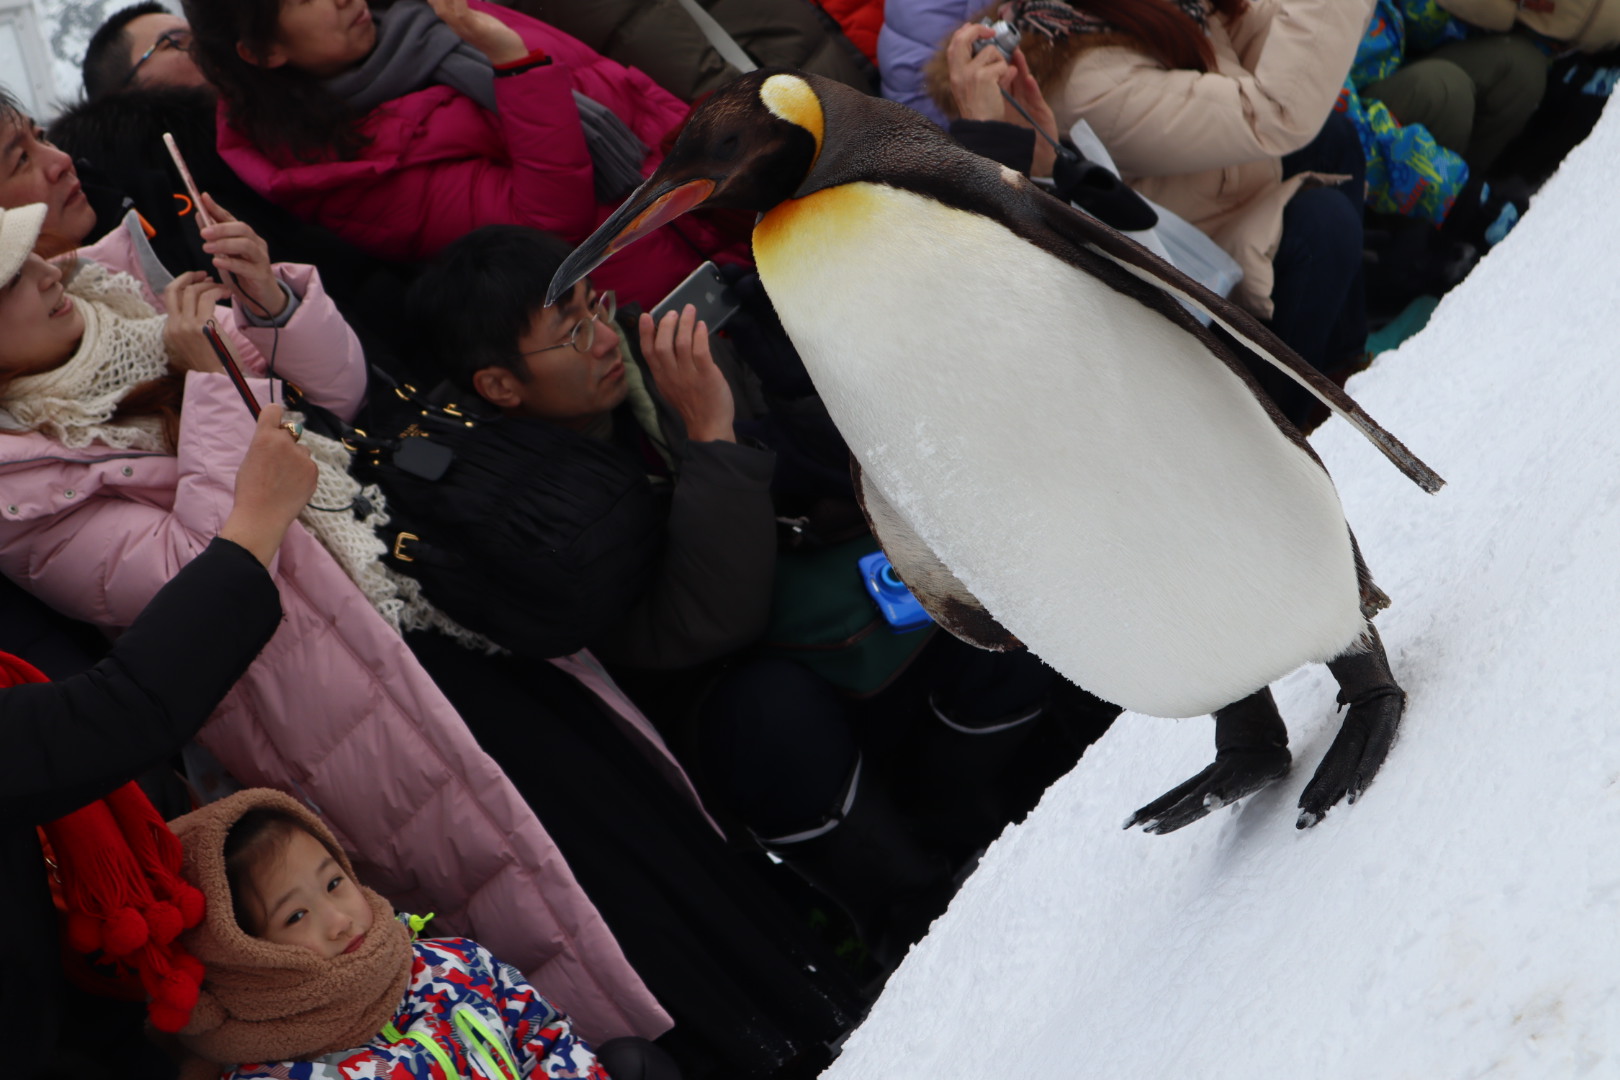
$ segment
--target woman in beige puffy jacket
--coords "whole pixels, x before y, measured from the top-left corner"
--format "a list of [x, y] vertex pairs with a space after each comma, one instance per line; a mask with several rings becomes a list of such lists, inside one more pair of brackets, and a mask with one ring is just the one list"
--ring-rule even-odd
[[[1012, 21], [1022, 32], [1022, 47], [1062, 130], [1084, 119], [1101, 139], [1130, 186], [1201, 228], [1237, 260], [1245, 274], [1231, 298], [1271, 324], [1274, 330], [1311, 363], [1330, 375], [1346, 370], [1363, 352], [1366, 328], [1361, 276], [1363, 156], [1353, 128], [1332, 109], [1373, 8], [1372, 0], [1015, 0], [990, 8], [987, 15]], [[936, 58], [929, 79], [942, 106], [949, 107], [942, 58]], [[1282, 393], [1279, 402], [1298, 420], [1307, 404]]]

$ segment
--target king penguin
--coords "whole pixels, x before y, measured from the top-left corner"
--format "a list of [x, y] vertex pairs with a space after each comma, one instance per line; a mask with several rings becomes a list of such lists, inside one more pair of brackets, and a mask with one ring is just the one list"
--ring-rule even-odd
[[1119, 707], [1168, 718], [1215, 713], [1217, 761], [1126, 820], [1168, 833], [1284, 774], [1292, 761], [1268, 684], [1307, 662], [1328, 662], [1350, 707], [1337, 738], [1300, 800], [1300, 828], [1368, 785], [1391, 746], [1405, 704], [1369, 618], [1388, 602], [1368, 575], [1325, 467], [1225, 344], [1182, 306], [1189, 302], [1342, 415], [1426, 491], [1442, 480], [1257, 321], [1113, 230], [1051, 197], [1025, 177], [963, 149], [919, 113], [812, 75], [766, 68], [730, 84], [695, 110], [662, 165], [563, 264], [550, 286], [548, 305], [615, 251], [698, 205], [758, 212], [752, 247], [762, 284], [852, 453], [857, 490], [876, 538], [919, 601], [952, 634], [988, 650], [1026, 646], [1071, 681]]

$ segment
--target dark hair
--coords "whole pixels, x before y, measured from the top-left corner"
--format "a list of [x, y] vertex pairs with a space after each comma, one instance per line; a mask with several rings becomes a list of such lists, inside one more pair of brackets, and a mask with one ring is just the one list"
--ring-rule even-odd
[[143, 417], [155, 417], [159, 422], [164, 444], [173, 449], [178, 449], [185, 376], [184, 372], [171, 372], [165, 375], [135, 385], [120, 400], [111, 420], [117, 422]]
[[156, 0], [144, 0], [116, 12], [98, 27], [89, 41], [81, 67], [85, 96], [92, 100], [121, 89], [133, 70], [134, 63], [130, 55], [131, 40], [127, 27], [134, 19], [147, 15], [167, 15], [171, 12]]
[[0, 121], [10, 122], [14, 124], [28, 119], [28, 113], [23, 107], [20, 101], [2, 86], [0, 86]]
[[406, 307], [412, 314], [421, 347], [420, 362], [425, 369], [450, 380], [464, 391], [474, 392], [473, 375], [488, 367], [503, 367], [526, 381], [529, 373], [517, 345], [543, 304], [551, 279], [571, 249], [561, 238], [525, 226], [493, 225], [480, 228], [447, 245], [416, 279], [409, 292]]
[[183, 0], [183, 8], [193, 33], [192, 57], [206, 78], [215, 86], [225, 104], [229, 121], [267, 156], [285, 152], [303, 161], [355, 158], [368, 141], [359, 131], [360, 114], [342, 98], [328, 90], [320, 78], [286, 64], [272, 70], [247, 62], [238, 52], [239, 43], [250, 54], [266, 56], [277, 36], [281, 0]]
[[303, 821], [282, 810], [260, 807], [245, 812], [228, 831], [223, 849], [226, 874], [235, 918], [240, 928], [251, 936], [258, 936], [263, 930], [256, 919], [251, 919], [246, 902], [254, 871], [269, 857], [283, 850], [296, 831], [309, 832]]
[[[46, 133], [50, 141], [77, 161], [90, 161], [113, 185], [131, 195], [149, 220], [157, 220], [156, 207], [139, 205], [154, 174], [160, 176], [165, 199], [179, 185], [160, 135], [172, 131], [196, 175], [200, 187], [219, 196], [226, 206], [235, 207], [209, 181], [225, 167], [218, 156], [215, 141], [215, 96], [212, 88], [196, 86], [141, 87], [68, 106], [49, 123]], [[174, 214], [172, 202], [162, 210]]]

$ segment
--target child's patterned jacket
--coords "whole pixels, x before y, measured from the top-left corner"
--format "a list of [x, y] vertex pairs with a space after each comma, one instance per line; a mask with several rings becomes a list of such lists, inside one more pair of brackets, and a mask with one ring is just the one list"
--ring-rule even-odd
[[609, 1080], [589, 1046], [575, 1035], [568, 1017], [542, 997], [514, 968], [495, 959], [485, 948], [465, 938], [415, 940], [411, 980], [393, 1020], [367, 1045], [306, 1061], [246, 1064], [220, 1074], [235, 1080], [457, 1080], [464, 1077], [479, 1080]]

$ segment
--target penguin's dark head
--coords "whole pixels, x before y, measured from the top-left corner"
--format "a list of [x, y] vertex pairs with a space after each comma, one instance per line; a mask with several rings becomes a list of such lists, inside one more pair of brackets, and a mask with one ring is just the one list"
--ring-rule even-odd
[[693, 111], [666, 159], [628, 198], [623, 205], [566, 259], [551, 282], [546, 303], [551, 305], [604, 260], [642, 236], [698, 206], [767, 211], [794, 194], [815, 165], [823, 143], [825, 116], [814, 78], [782, 69], [763, 69], [747, 74], [716, 93]]

